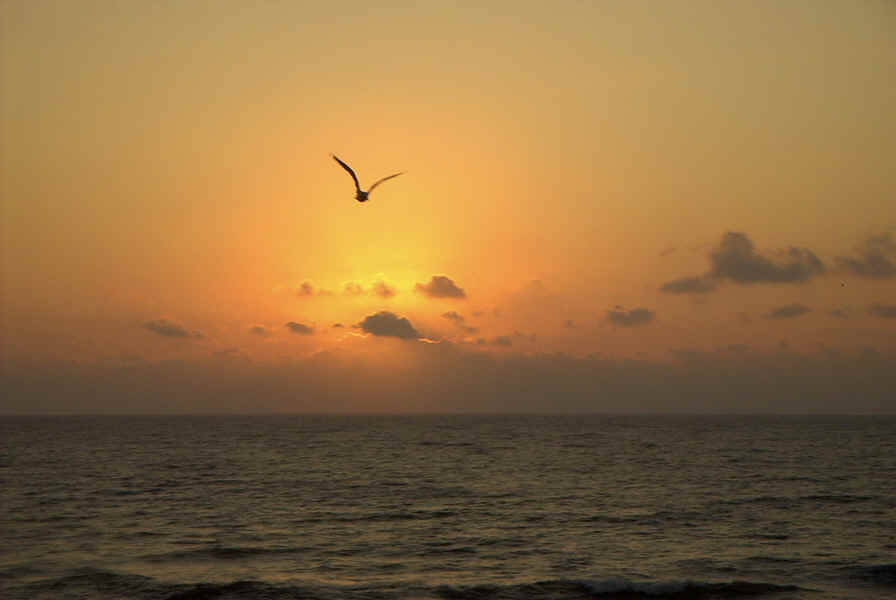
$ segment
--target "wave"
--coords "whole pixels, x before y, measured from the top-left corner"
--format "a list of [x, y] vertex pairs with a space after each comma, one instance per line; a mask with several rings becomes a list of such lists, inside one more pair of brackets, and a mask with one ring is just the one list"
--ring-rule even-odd
[[497, 585], [462, 587], [441, 586], [435, 590], [440, 598], [451, 600], [551, 600], [561, 598], [571, 600], [593, 600], [597, 598], [604, 600], [703, 600], [733, 598], [747, 598], [800, 590], [797, 586], [738, 581], [723, 583], [669, 581], [665, 582], [635, 582], [625, 579], [609, 579], [598, 581], [557, 580], [504, 586]]
[[896, 563], [891, 564], [883, 564], [867, 566], [854, 569], [853, 576], [867, 581], [874, 584], [889, 586], [896, 586]]
[[421, 584], [400, 583], [345, 586], [318, 584], [276, 584], [259, 581], [237, 581], [226, 583], [168, 583], [140, 575], [89, 569], [82, 569], [63, 577], [48, 579], [3, 589], [6, 598], [13, 600], [42, 597], [61, 597], [178, 600], [206, 600], [214, 598], [264, 599], [347, 600], [359, 598], [375, 598], [379, 600], [415, 598], [434, 600], [701, 600], [736, 598], [755, 598], [803, 589], [795, 586], [741, 581], [722, 583], [700, 582], [633, 582], [625, 579], [587, 580], [553, 580], [528, 583], [428, 586]]
[[297, 554], [305, 552], [309, 548], [299, 547], [244, 547], [212, 546], [188, 550], [184, 550], [161, 554], [155, 554], [143, 556], [144, 560], [155, 562], [186, 560], [237, 560], [256, 556]]

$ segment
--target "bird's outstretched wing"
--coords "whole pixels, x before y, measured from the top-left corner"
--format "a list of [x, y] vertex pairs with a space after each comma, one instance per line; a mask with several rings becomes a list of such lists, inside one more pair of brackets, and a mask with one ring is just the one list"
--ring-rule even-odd
[[403, 172], [402, 172], [384, 177], [372, 184], [368, 190], [368, 193], [370, 193], [379, 185], [385, 181], [403, 174]]
[[344, 168], [351, 176], [354, 181], [357, 191], [361, 191], [360, 185], [357, 177], [354, 171], [344, 162], [335, 155], [331, 154], [332, 158]]

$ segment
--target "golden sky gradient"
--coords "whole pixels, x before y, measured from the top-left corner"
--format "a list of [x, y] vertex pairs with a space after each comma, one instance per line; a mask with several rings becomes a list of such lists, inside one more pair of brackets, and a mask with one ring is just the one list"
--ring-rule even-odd
[[[185, 373], [245, 373], [227, 389], [262, 390], [265, 370], [284, 390], [264, 410], [472, 410], [478, 407], [424, 399], [427, 377], [499, 381], [513, 361], [580, 360], [582, 372], [600, 372], [589, 360], [684, 369], [699, 388], [707, 372], [694, 366], [695, 356], [758, 369], [776, 357], [809, 361], [824, 373], [830, 359], [896, 367], [896, 85], [896, 5], [888, 1], [455, 3], [165, 2], [60, 2], [7, 0], [0, 3], [2, 191], [2, 374], [13, 399], [0, 402], [0, 412], [113, 410], [116, 402], [89, 404], [81, 396], [31, 404], [50, 373], [83, 388], [85, 368], [108, 396], [139, 388], [150, 399], [154, 370], [182, 364]], [[337, 367], [312, 368], [321, 359], [363, 366], [360, 390], [342, 390], [339, 402], [297, 400], [326, 387]], [[400, 170], [405, 174], [380, 186], [365, 205], [354, 201], [351, 179], [329, 157], [334, 152], [354, 167], [363, 185]], [[383, 310], [408, 320], [415, 336], [378, 335], [359, 324]], [[622, 408], [734, 410], [742, 404], [649, 404], [646, 393]], [[465, 297], [431, 297], [417, 288], [445, 276]], [[849, 393], [800, 406], [802, 410], [850, 409]], [[181, 410], [250, 410], [240, 401], [190, 405]], [[487, 405], [492, 410], [550, 410], [551, 404], [518, 405], [509, 400]], [[147, 398], [125, 408], [145, 412], [170, 409]], [[573, 390], [584, 396], [603, 389], [597, 375]], [[145, 380], [131, 384], [121, 368], [145, 369]], [[577, 400], [569, 410], [600, 410], [610, 405]], [[395, 390], [384, 381], [417, 380], [420, 387]], [[298, 365], [306, 376], [281, 378], [284, 365]], [[896, 410], [881, 400], [860, 410]], [[546, 368], [541, 384], [565, 376]]]

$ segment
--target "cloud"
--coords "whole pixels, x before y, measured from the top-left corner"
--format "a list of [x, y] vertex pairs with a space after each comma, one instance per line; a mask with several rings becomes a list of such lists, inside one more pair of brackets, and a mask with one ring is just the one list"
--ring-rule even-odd
[[874, 304], [869, 309], [869, 314], [879, 317], [884, 318], [896, 318], [896, 305], [886, 305]]
[[313, 328], [298, 322], [290, 321], [284, 325], [293, 333], [304, 335], [309, 335], [313, 333]]
[[775, 319], [794, 318], [812, 311], [810, 307], [797, 303], [794, 304], [786, 305], [775, 308], [763, 316], [769, 319]]
[[426, 284], [416, 283], [415, 290], [431, 298], [466, 298], [466, 294], [464, 290], [459, 287], [447, 276], [436, 275]]
[[501, 335], [490, 339], [480, 338], [477, 340], [477, 344], [481, 346], [497, 346], [508, 347], [512, 346], [512, 340], [511, 336], [505, 335]]
[[846, 310], [841, 308], [832, 309], [829, 313], [832, 316], [840, 318], [848, 318], [848, 314]]
[[390, 286], [384, 281], [381, 280], [374, 283], [372, 289], [372, 293], [377, 296], [383, 298], [390, 298], [395, 296], [396, 292], [395, 288]]
[[363, 287], [356, 282], [348, 282], [344, 284], [343, 294], [351, 296], [357, 296], [363, 294]]
[[364, 320], [357, 324], [364, 332], [377, 336], [391, 337], [395, 337], [403, 339], [417, 339], [423, 336], [415, 329], [407, 318], [400, 317], [392, 312], [386, 311], [381, 311], [375, 314], [367, 316]]
[[196, 331], [190, 332], [180, 325], [164, 318], [151, 321], [144, 323], [145, 328], [163, 337], [176, 338], [195, 338], [199, 339], [204, 338], [203, 333]]
[[479, 331], [479, 327], [469, 326], [465, 324], [465, 318], [460, 314], [455, 311], [449, 311], [442, 314], [442, 317], [451, 321], [460, 329], [469, 334], [473, 334]]
[[344, 326], [342, 323], [338, 323], [338, 322], [332, 325], [333, 328], [344, 328]]
[[250, 328], [250, 333], [260, 336], [265, 337], [269, 336], [271, 333], [266, 327], [259, 325], [255, 325]]
[[273, 288], [274, 293], [289, 295], [304, 299], [308, 299], [317, 296], [330, 296], [334, 293], [328, 289], [318, 288], [312, 281], [306, 280], [296, 286], [280, 284]]
[[839, 257], [835, 259], [838, 265], [857, 276], [873, 278], [884, 278], [896, 276], [896, 241], [892, 238], [892, 234], [888, 233], [877, 236], [873, 236], [866, 240], [857, 250], [859, 257]]
[[703, 277], [698, 276], [694, 277], [684, 277], [664, 283], [660, 288], [662, 292], [678, 294], [697, 293], [706, 293], [714, 291], [715, 287], [712, 282]]
[[745, 233], [728, 232], [723, 235], [721, 242], [710, 254], [711, 268], [708, 276], [718, 279], [729, 279], [740, 284], [761, 283], [791, 283], [808, 281], [812, 277], [826, 272], [823, 264], [811, 250], [792, 246], [785, 251], [783, 259], [776, 261], [756, 253], [753, 243]]
[[655, 316], [655, 312], [645, 308], [636, 308], [629, 311], [617, 308], [617, 309], [607, 311], [606, 319], [610, 322], [614, 324], [628, 327], [646, 324], [653, 320]]

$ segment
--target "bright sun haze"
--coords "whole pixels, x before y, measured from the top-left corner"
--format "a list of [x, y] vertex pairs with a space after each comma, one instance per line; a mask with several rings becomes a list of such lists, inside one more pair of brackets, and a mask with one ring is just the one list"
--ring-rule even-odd
[[[0, 378], [4, 391], [0, 412], [225, 412], [245, 410], [245, 394], [260, 398], [251, 410], [285, 412], [644, 412], [894, 412], [886, 390], [896, 386], [896, 111], [896, 8], [890, 2], [694, 2], [488, 2], [483, 6], [400, 2], [335, 10], [327, 3], [4, 2], [0, 8], [0, 196]], [[364, 190], [385, 175], [402, 172], [358, 204], [352, 180], [329, 156], [333, 152], [353, 167]], [[182, 398], [162, 408], [154, 402], [160, 393]]]

